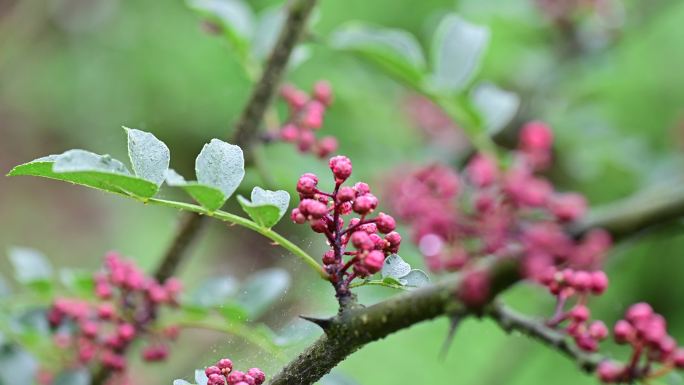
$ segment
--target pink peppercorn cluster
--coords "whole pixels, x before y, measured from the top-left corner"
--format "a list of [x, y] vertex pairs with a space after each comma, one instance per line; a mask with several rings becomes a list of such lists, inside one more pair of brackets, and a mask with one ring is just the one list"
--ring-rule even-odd
[[[393, 216], [380, 212], [374, 218], [370, 217], [378, 206], [378, 199], [372, 193], [367, 183], [359, 182], [352, 186], [342, 186], [352, 173], [352, 164], [348, 157], [336, 156], [329, 160], [329, 165], [335, 180], [333, 192], [325, 192], [318, 188], [318, 177], [310, 172], [300, 177], [297, 184], [297, 190], [300, 196], [300, 203], [291, 213], [291, 219], [298, 224], [308, 223], [314, 231], [325, 235], [330, 248], [322, 257], [322, 261], [330, 280], [336, 289], [339, 299], [349, 295], [348, 287], [351, 281], [357, 277], [367, 277], [381, 270], [386, 256], [398, 252], [402, 238], [395, 230], [396, 224]], [[344, 218], [354, 214], [359, 216], [345, 220]], [[349, 257], [345, 262], [344, 257]]]
[[[585, 271], [568, 269], [558, 270], [550, 267], [541, 278], [541, 283], [547, 287], [550, 293], [556, 297], [556, 309], [554, 315], [546, 322], [549, 327], [558, 327], [566, 323], [564, 330], [575, 342], [580, 349], [590, 352], [595, 352], [598, 348], [598, 344], [608, 336], [608, 329], [602, 321], [596, 321], [590, 322], [591, 313], [586, 304], [590, 295], [600, 295], [605, 291], [608, 285], [608, 279], [604, 271]], [[569, 301], [576, 300], [568, 307]]]
[[522, 263], [525, 276], [537, 279], [549, 266], [562, 266], [590, 270], [600, 267], [603, 256], [611, 244], [610, 236], [603, 230], [593, 230], [576, 241], [563, 227], [583, 216], [586, 209], [586, 201], [581, 195], [574, 193], [562, 193], [555, 191], [550, 182], [537, 174], [550, 165], [552, 157], [553, 132], [542, 122], [530, 122], [523, 127], [520, 134], [518, 151], [513, 152], [509, 168], [501, 167], [494, 159], [482, 154], [474, 156], [460, 174], [447, 166], [433, 165], [420, 169], [402, 178], [397, 178], [390, 186], [390, 204], [400, 219], [411, 225], [413, 238], [425, 258], [427, 266], [434, 271], [453, 271], [462, 269], [479, 257], [491, 255], [507, 256], [513, 254], [522, 255]]
[[326, 136], [320, 139], [316, 139], [316, 132], [322, 127], [325, 113], [332, 102], [332, 91], [328, 82], [320, 81], [314, 85], [312, 95], [308, 95], [303, 91], [292, 85], [285, 85], [281, 90], [281, 96], [286, 102], [289, 108], [289, 119], [280, 129], [278, 133], [270, 138], [296, 144], [299, 151], [304, 153], [309, 152], [316, 154], [319, 158], [324, 158], [338, 149], [337, 139], [331, 136]]
[[170, 327], [155, 333], [151, 328], [159, 312], [166, 306], [177, 307], [177, 298], [181, 290], [181, 283], [173, 277], [161, 284], [156, 280], [147, 276], [134, 264], [121, 258], [119, 254], [112, 252], [105, 256], [104, 271], [94, 274], [95, 285], [94, 290], [97, 301], [93, 302], [79, 299], [65, 298], [57, 298], [47, 314], [48, 322], [55, 330], [55, 341], [58, 346], [65, 349], [73, 349], [78, 364], [85, 365], [96, 361], [112, 371], [123, 372], [126, 368], [125, 352], [132, 343], [145, 337], [149, 341], [142, 351], [142, 356], [145, 361], [151, 362], [165, 360], [169, 352], [166, 340], [175, 339], [178, 333], [178, 328]]
[[222, 358], [215, 365], [207, 367], [205, 370], [205, 374], [208, 380], [206, 385], [260, 385], [264, 383], [265, 379], [265, 374], [260, 368], [251, 368], [246, 372], [242, 372], [237, 370], [233, 370], [233, 364], [231, 360], [227, 358]]
[[[632, 383], [637, 380], [661, 377], [669, 372], [674, 368], [684, 369], [684, 348], [679, 346], [672, 336], [668, 335], [666, 321], [661, 315], [654, 312], [651, 306], [646, 303], [637, 303], [628, 308], [623, 319], [619, 320], [615, 325], [613, 331], [615, 341], [619, 344], [625, 344], [631, 347], [632, 353], [628, 362], [623, 364], [610, 360], [602, 361], [597, 368], [597, 374], [602, 381], [608, 383]], [[653, 364], [661, 364], [661, 368], [655, 368]]]

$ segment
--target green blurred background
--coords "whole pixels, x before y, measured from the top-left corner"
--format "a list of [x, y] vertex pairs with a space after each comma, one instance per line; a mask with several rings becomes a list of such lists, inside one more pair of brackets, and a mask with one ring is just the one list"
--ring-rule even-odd
[[[250, 91], [250, 82], [225, 41], [204, 32], [197, 17], [181, 1], [119, 0], [1, 0], [0, 5], [0, 169], [5, 172], [18, 163], [77, 147], [125, 158], [123, 125], [153, 132], [171, 147], [173, 167], [185, 175], [192, 175], [194, 157], [211, 137], [227, 138]], [[439, 15], [454, 11], [491, 28], [492, 38], [479, 77], [519, 93], [523, 99], [521, 118], [539, 118], [551, 122], [557, 136], [557, 165], [552, 177], [562, 188], [584, 192], [595, 206], [621, 198], [655, 183], [680, 178], [684, 140], [684, 2], [673, 0], [615, 1], [609, 20], [589, 11], [574, 16], [583, 53], [568, 53], [567, 40], [531, 0], [422, 0], [323, 0], [312, 31], [319, 42], [346, 20], [361, 20], [412, 31], [425, 46]], [[174, 234], [178, 213], [162, 207], [142, 207], [137, 203], [62, 183], [29, 178], [0, 178], [0, 250], [17, 244], [46, 252], [56, 265], [97, 269], [106, 250], [118, 250], [136, 259], [145, 269], [152, 269]], [[507, 336], [491, 322], [469, 319], [462, 324], [445, 360], [437, 357], [448, 328], [445, 320], [424, 323], [370, 345], [345, 361], [336, 371], [361, 384], [592, 384], [597, 382], [554, 351], [516, 335]], [[328, 79], [334, 87], [335, 102], [326, 117], [325, 132], [340, 138], [340, 152], [353, 158], [355, 178], [378, 183], [396, 174], [399, 165], [440, 160], [454, 163], [457, 157], [448, 147], [436, 146], [412, 124], [405, 111], [406, 89], [361, 60], [315, 43], [312, 57], [287, 75], [289, 81], [307, 89], [318, 79]], [[682, 223], [674, 223], [621, 243], [611, 255], [608, 270], [613, 285], [594, 305], [596, 315], [612, 323], [630, 302], [648, 300], [669, 319], [672, 334], [684, 342], [684, 292], [680, 284], [684, 271]], [[192, 256], [180, 275], [188, 287], [197, 286], [205, 277], [221, 273], [242, 277], [267, 266], [285, 266], [296, 278], [277, 306], [262, 320], [278, 329], [298, 314], [325, 315], [336, 311], [331, 289], [285, 253], [243, 229], [212, 223], [193, 248]], [[224, 355], [273, 373], [283, 362], [230, 337], [188, 331], [174, 347], [171, 362], [158, 365], [136, 365], [136, 384], [167, 384]], [[267, 164], [279, 187], [293, 191], [297, 176], [304, 172], [325, 170], [325, 164], [312, 157], [299, 155], [288, 145], [273, 145], [265, 150]], [[511, 305], [534, 314], [548, 314], [552, 299], [536, 288], [521, 285], [506, 296]], [[306, 231], [284, 221], [276, 228], [316, 256], [325, 248]], [[361, 299], [368, 304], [393, 293], [381, 289], [360, 288]], [[402, 255], [416, 265], [422, 265], [413, 246], [405, 245]], [[278, 3], [271, 1], [249, 1], [256, 11]], [[607, 350], [620, 358], [627, 352], [608, 343]], [[252, 175], [243, 185], [244, 193], [260, 180]], [[2, 258], [0, 272], [9, 276], [9, 264]], [[292, 358], [299, 346], [286, 354]]]

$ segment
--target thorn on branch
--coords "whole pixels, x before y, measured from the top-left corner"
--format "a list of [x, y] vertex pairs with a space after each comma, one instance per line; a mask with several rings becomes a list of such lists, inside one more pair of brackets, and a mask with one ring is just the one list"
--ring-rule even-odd
[[462, 316], [458, 314], [453, 314], [455, 315], [450, 316], [450, 323], [448, 332], [446, 337], [440, 350], [439, 359], [443, 361], [445, 360], [448, 353], [448, 351], [454, 340], [455, 334], [458, 327], [462, 319]]
[[324, 332], [327, 332], [330, 328], [333, 322], [333, 318], [319, 318], [300, 315], [301, 320], [302, 319], [313, 323], [320, 327]]

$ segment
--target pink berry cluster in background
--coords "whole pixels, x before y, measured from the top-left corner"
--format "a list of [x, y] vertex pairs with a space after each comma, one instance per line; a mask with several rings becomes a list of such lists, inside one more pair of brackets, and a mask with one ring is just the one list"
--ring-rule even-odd
[[[602, 381], [608, 383], [632, 383], [636, 380], [656, 378], [667, 374], [674, 368], [684, 369], [684, 348], [678, 346], [674, 338], [668, 334], [666, 321], [661, 315], [654, 312], [651, 306], [646, 303], [637, 303], [628, 308], [624, 318], [616, 323], [613, 329], [615, 341], [619, 344], [628, 344], [632, 350], [631, 357], [627, 363], [623, 364], [610, 360], [601, 362], [597, 369], [597, 374]], [[662, 364], [659, 369], [653, 368], [655, 363]]]
[[265, 374], [260, 368], [252, 368], [245, 372], [233, 370], [233, 364], [231, 360], [227, 358], [224, 358], [219, 360], [216, 364], [205, 369], [205, 373], [208, 379], [207, 385], [260, 385], [264, 383], [265, 379]]
[[151, 327], [164, 306], [176, 307], [181, 287], [180, 281], [171, 277], [162, 284], [153, 278], [145, 275], [139, 268], [116, 253], [110, 252], [105, 256], [104, 271], [96, 273], [94, 277], [94, 292], [96, 301], [66, 298], [57, 298], [47, 313], [49, 323], [55, 330], [55, 341], [59, 348], [73, 350], [75, 364], [86, 365], [92, 363], [98, 363], [108, 369], [118, 372], [124, 371], [127, 366], [125, 352], [133, 342], [144, 338], [149, 342], [142, 350], [143, 359], [149, 362], [165, 360], [169, 352], [165, 341], [175, 339], [179, 328], [170, 327], [156, 333]]
[[289, 117], [277, 134], [271, 134], [268, 139], [276, 139], [295, 144], [300, 152], [304, 153], [311, 152], [322, 159], [337, 150], [338, 144], [336, 138], [328, 135], [317, 140], [316, 132], [320, 130], [323, 124], [325, 112], [332, 102], [332, 90], [328, 82], [320, 81], [315, 84], [311, 96], [292, 85], [283, 86], [280, 94], [289, 107]]
[[564, 230], [564, 225], [581, 217], [586, 209], [586, 201], [580, 194], [556, 192], [548, 180], [535, 174], [548, 167], [551, 161], [552, 131], [539, 121], [526, 124], [521, 131], [519, 149], [513, 153], [510, 166], [505, 169], [487, 155], [479, 154], [471, 159], [461, 174], [444, 165], [432, 165], [418, 170], [394, 181], [390, 187], [390, 204], [400, 219], [411, 225], [413, 238], [425, 258], [427, 266], [433, 271], [453, 271], [462, 269], [479, 257], [491, 255], [508, 256], [512, 254], [522, 255], [526, 277], [536, 278], [550, 266], [562, 265], [579, 269], [592, 270], [600, 267], [603, 256], [611, 244], [610, 236], [602, 230], [593, 230], [577, 241]]
[[[402, 238], [395, 230], [396, 224], [393, 217], [382, 212], [372, 218], [369, 217], [378, 207], [378, 199], [372, 194], [369, 185], [360, 181], [353, 186], [342, 186], [352, 173], [352, 164], [349, 158], [342, 156], [335, 156], [329, 160], [329, 166], [336, 181], [332, 192], [325, 192], [318, 188], [319, 179], [316, 175], [309, 173], [301, 175], [296, 186], [301, 200], [298, 207], [292, 210], [291, 219], [298, 224], [309, 223], [313, 231], [324, 234], [330, 248], [323, 256], [322, 260], [330, 281], [334, 286], [339, 299], [349, 296], [349, 284], [357, 277], [367, 277], [381, 270], [386, 256], [398, 252]], [[355, 214], [359, 216], [345, 220], [349, 216]]]

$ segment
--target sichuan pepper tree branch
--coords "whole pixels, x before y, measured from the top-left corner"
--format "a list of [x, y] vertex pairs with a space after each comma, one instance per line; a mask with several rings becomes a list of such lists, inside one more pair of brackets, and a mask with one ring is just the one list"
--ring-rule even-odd
[[[267, 61], [261, 77], [255, 86], [249, 99], [236, 125], [232, 139], [232, 143], [238, 145], [245, 151], [247, 164], [253, 163], [252, 151], [264, 116], [282, 78], [293, 50], [305, 30], [308, 19], [316, 3], [316, 0], [294, 0], [289, 3], [287, 18], [285, 23]], [[203, 226], [204, 217], [193, 213], [185, 213], [181, 219], [179, 228], [157, 269], [155, 275], [157, 277], [166, 277], [172, 275], [182, 261], [190, 246]]]
[[[462, 275], [457, 274], [436, 284], [399, 295], [369, 307], [357, 307], [343, 312], [332, 318], [326, 319], [316, 319], [306, 318], [322, 327], [326, 333], [316, 341], [271, 379], [268, 385], [312, 385], [348, 356], [367, 344], [385, 337], [395, 332], [409, 327], [417, 323], [448, 314], [452, 316], [465, 316], [474, 312], [457, 299], [464, 280]], [[491, 288], [490, 293], [492, 298], [515, 283], [518, 279], [518, 268], [511, 260], [500, 260], [496, 262], [488, 261], [481, 268], [490, 271]]]
[[580, 235], [593, 228], [602, 228], [610, 232], [616, 241], [642, 231], [653, 226], [667, 223], [684, 216], [684, 189], [673, 182], [648, 189], [645, 191], [607, 205], [598, 207], [590, 212], [587, 216], [571, 227], [571, 232], [576, 235]]
[[589, 373], [594, 371], [599, 363], [607, 358], [597, 354], [588, 353], [582, 350], [569, 339], [567, 335], [557, 330], [546, 325], [544, 321], [539, 319], [527, 316], [512, 309], [501, 303], [495, 303], [486, 314], [496, 321], [499, 326], [507, 332], [518, 331], [531, 338], [551, 347], [567, 356], [568, 358], [577, 363], [580, 368]]
[[[356, 308], [345, 311], [330, 319], [307, 319], [321, 326], [326, 333], [322, 336], [272, 378], [268, 385], [306, 385], [313, 384], [348, 356], [368, 343], [381, 339], [393, 333], [418, 323], [445, 315], [463, 317], [474, 314], [490, 316], [506, 330], [519, 330], [538, 341], [552, 346], [574, 360], [586, 371], [590, 372], [595, 370], [602, 357], [585, 353], [571, 343], [567, 336], [546, 326], [542, 322], [526, 317], [500, 305], [495, 305], [490, 309], [484, 308], [470, 309], [463, 304], [462, 297], [464, 288], [462, 275], [456, 275], [434, 285], [402, 294], [366, 308]], [[569, 229], [572, 233], [581, 234], [593, 228], [603, 227], [618, 239], [624, 238], [660, 221], [667, 221], [684, 215], [684, 206], [681, 195], [671, 193], [661, 195], [661, 200], [654, 202], [650, 201], [653, 197], [650, 192], [637, 194], [630, 201], [644, 203], [638, 207], [625, 203], [609, 209], [610, 215], [589, 215], [594, 219], [579, 223]], [[488, 301], [492, 299], [521, 279], [516, 265], [505, 260], [482, 269], [487, 270], [491, 284]], [[598, 208], [599, 214], [604, 209]]]

